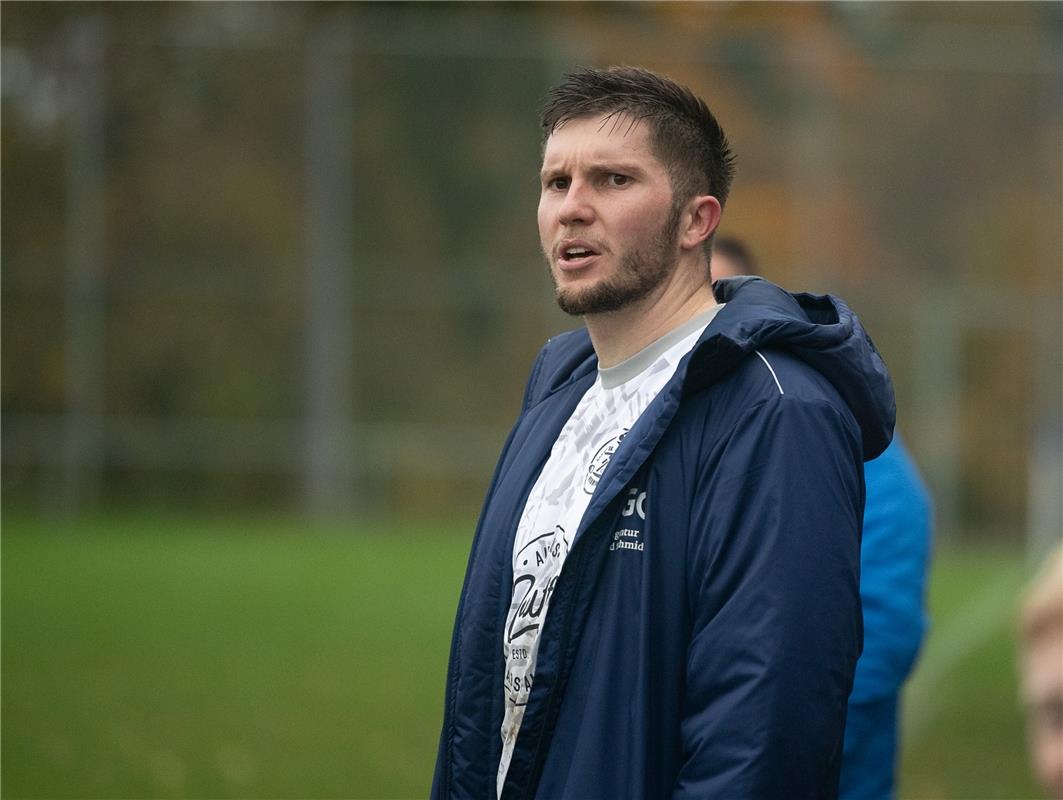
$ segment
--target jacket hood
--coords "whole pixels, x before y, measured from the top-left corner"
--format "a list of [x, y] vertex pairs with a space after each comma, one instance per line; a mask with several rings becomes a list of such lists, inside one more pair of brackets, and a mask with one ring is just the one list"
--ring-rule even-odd
[[[892, 384], [884, 362], [854, 312], [838, 297], [805, 293], [792, 294], [759, 277], [743, 276], [716, 281], [712, 286], [717, 301], [726, 304], [706, 328], [685, 368], [676, 373], [684, 382], [684, 394], [692, 393], [713, 384], [755, 350], [766, 348], [782, 349], [794, 355], [828, 379], [845, 401], [862, 431], [864, 459], [869, 461], [879, 455], [891, 442], [895, 419], [895, 403]], [[560, 335], [551, 340], [552, 357], [543, 361], [529, 383], [526, 407], [571, 381], [597, 368], [597, 361], [585, 328]]]
[[[712, 286], [718, 302], [726, 304], [703, 335], [697, 355], [699, 361], [714, 362], [712, 370], [732, 367], [738, 354], [742, 357], [757, 349], [770, 347], [784, 349], [802, 360], [829, 380], [845, 401], [862, 431], [864, 459], [871, 460], [884, 451], [892, 439], [896, 412], [893, 388], [885, 363], [853, 311], [840, 299], [830, 295], [792, 294], [761, 278], [743, 276], [718, 281]], [[692, 378], [699, 374], [691, 365]]]

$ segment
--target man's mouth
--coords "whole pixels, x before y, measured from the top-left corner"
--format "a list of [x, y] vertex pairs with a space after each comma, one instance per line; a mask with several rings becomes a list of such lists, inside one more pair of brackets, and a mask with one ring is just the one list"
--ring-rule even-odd
[[599, 251], [584, 243], [563, 243], [559, 249], [559, 262], [562, 267], [572, 269], [584, 266], [590, 262], [590, 260], [599, 255]]

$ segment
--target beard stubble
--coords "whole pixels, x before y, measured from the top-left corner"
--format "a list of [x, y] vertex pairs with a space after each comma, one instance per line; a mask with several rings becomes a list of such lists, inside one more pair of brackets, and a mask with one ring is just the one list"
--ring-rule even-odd
[[567, 314], [579, 316], [617, 311], [647, 296], [667, 279], [677, 266], [675, 246], [682, 211], [678, 205], [673, 205], [662, 227], [649, 241], [644, 248], [633, 250], [624, 255], [618, 265], [616, 274], [582, 290], [560, 287], [550, 267], [548, 255], [547, 266], [555, 285], [555, 294], [559, 307]]

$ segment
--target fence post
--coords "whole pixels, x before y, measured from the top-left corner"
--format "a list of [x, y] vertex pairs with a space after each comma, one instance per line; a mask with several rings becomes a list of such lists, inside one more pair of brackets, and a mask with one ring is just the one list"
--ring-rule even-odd
[[105, 344], [104, 245], [105, 213], [105, 141], [104, 76], [105, 20], [101, 14], [73, 17], [67, 35], [67, 57], [65, 81], [66, 132], [66, 200], [65, 223], [66, 254], [65, 309], [65, 350], [66, 402], [63, 441], [61, 511], [72, 514], [99, 500], [103, 459], [104, 371]]
[[309, 514], [324, 515], [348, 511], [352, 505], [353, 444], [351, 440], [353, 331], [352, 320], [353, 109], [350, 47], [352, 27], [349, 14], [325, 11], [312, 21], [306, 52], [307, 119], [305, 152], [306, 196], [305, 403], [305, 444], [303, 478], [304, 505]]

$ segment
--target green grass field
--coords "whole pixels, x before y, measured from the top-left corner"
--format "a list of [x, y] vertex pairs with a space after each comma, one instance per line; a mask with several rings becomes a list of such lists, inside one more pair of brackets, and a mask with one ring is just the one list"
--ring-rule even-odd
[[985, 547], [938, 549], [931, 574], [929, 597], [932, 626], [915, 671], [906, 688], [899, 797], [923, 800], [1024, 800], [1044, 797], [1032, 780], [1026, 754], [1023, 723], [1018, 697], [1015, 627], [1017, 602], [1028, 575], [1022, 550]]
[[[426, 796], [434, 761], [451, 627], [469, 542], [469, 526], [443, 531], [428, 526], [383, 524], [305, 529], [290, 521], [240, 518], [226, 521], [147, 516], [110, 517], [71, 525], [5, 513], [2, 546], [2, 787], [4, 798], [409, 798]], [[1024, 574], [1020, 554], [1001, 549], [939, 552], [931, 596], [937, 619], [926, 653], [927, 677], [917, 676], [907, 699], [913, 713], [903, 758], [902, 798], [1021, 798], [1037, 796], [1028, 779], [1014, 684], [1010, 610]]]

